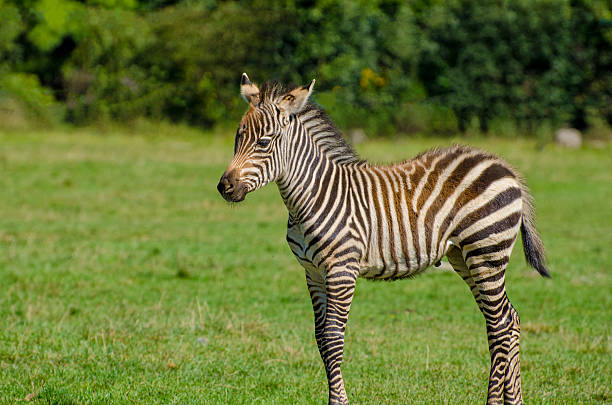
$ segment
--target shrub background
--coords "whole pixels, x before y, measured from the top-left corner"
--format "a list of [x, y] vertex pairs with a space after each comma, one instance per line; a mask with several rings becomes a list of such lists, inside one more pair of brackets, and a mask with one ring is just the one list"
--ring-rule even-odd
[[83, 0], [0, 0], [0, 115], [49, 122], [61, 120], [80, 125], [118, 120], [123, 122], [141, 118], [176, 121], [206, 127], [223, 124], [238, 117], [245, 108], [238, 96], [239, 75], [246, 70], [254, 81], [272, 79], [301, 84], [317, 78], [316, 100], [327, 108], [341, 128], [364, 127], [369, 133], [418, 132], [445, 134], [474, 128], [483, 132], [511, 127], [513, 133], [535, 134], [540, 127], [567, 125], [581, 129], [612, 124], [612, 11], [608, 1], [495, 0], [475, 1], [459, 0], [299, 1]]

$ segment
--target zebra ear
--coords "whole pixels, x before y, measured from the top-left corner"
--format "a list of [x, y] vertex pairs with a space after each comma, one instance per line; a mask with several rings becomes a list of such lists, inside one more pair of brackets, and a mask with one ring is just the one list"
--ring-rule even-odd
[[278, 104], [279, 108], [289, 114], [294, 114], [300, 112], [306, 104], [312, 92], [315, 82], [314, 78], [308, 86], [302, 86], [295, 89], [283, 96]]
[[249, 79], [246, 73], [243, 73], [241, 80], [241, 94], [244, 99], [248, 102], [255, 105], [259, 104], [260, 96], [260, 91], [258, 87], [253, 83]]

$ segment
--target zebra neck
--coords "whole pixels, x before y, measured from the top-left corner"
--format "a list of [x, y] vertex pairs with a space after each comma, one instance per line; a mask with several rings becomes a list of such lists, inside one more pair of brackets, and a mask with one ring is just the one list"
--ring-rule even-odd
[[295, 132], [296, 137], [288, 150], [289, 156], [287, 160], [285, 173], [276, 181], [283, 200], [291, 215], [297, 222], [305, 223], [318, 212], [325, 203], [342, 198], [338, 186], [342, 181], [348, 168], [344, 165], [334, 160], [319, 147], [313, 138], [302, 127]]
[[342, 165], [346, 164], [355, 165], [361, 165], [367, 163], [361, 160], [350, 144], [347, 143], [340, 131], [322, 108], [314, 104], [309, 104], [306, 109], [299, 113], [296, 120], [296, 125], [299, 126], [314, 143], [317, 149], [327, 158], [335, 163]]

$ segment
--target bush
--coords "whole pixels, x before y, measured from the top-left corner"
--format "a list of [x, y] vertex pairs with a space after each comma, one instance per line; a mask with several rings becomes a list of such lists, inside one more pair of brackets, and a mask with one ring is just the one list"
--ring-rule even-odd
[[63, 107], [54, 98], [50, 90], [41, 86], [38, 77], [32, 74], [3, 72], [0, 69], [0, 126], [5, 128], [30, 126], [33, 125], [43, 125], [47, 126], [59, 123], [63, 116]]
[[[481, 130], [487, 132], [491, 119], [505, 117], [516, 122], [519, 127], [532, 133], [545, 119], [556, 126], [567, 123], [583, 129], [587, 124], [583, 118], [586, 105], [599, 105], [605, 115], [605, 100], [609, 100], [609, 89], [604, 91], [604, 87], [611, 79], [609, 42], [604, 35], [605, 28], [600, 25], [591, 6], [584, 2], [517, 1], [509, 2], [488, 1], [475, 3], [467, 0], [456, 0], [441, 6], [433, 6], [420, 11], [418, 20], [425, 28], [427, 38], [419, 59], [419, 77], [425, 85], [428, 95], [441, 104], [449, 106], [457, 116], [459, 128], [463, 131], [474, 116], [478, 118]], [[595, 86], [597, 91], [589, 91]]]
[[156, 95], [161, 94], [168, 85], [159, 80], [142, 66], [139, 61], [155, 41], [147, 22], [135, 12], [124, 10], [89, 9], [83, 16], [86, 22], [76, 47], [62, 69], [64, 80], [67, 116], [70, 121], [77, 123], [85, 123], [100, 120], [122, 120], [148, 115], [155, 109]]

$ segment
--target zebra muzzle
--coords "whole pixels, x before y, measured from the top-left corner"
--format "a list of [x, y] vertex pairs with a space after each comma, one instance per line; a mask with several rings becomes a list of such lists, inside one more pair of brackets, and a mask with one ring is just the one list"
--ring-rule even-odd
[[231, 171], [232, 172], [225, 172], [221, 178], [217, 186], [217, 189], [221, 195], [226, 201], [231, 202], [238, 202], [243, 201], [247, 193], [247, 188], [244, 184], [240, 183], [236, 177], [235, 172]]

